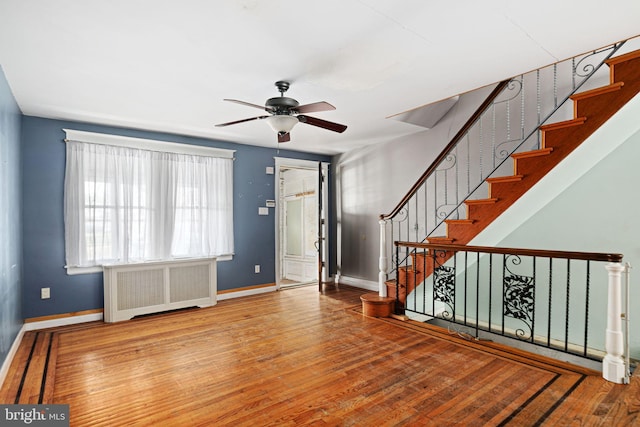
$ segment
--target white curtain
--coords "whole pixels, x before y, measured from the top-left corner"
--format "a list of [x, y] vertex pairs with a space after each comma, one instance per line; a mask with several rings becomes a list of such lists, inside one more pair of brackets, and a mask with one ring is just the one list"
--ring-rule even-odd
[[233, 188], [232, 181], [233, 159], [173, 153], [73, 141], [68, 141], [65, 180], [65, 234], [67, 267], [85, 267], [113, 263], [125, 263], [186, 257], [219, 256], [233, 254]]

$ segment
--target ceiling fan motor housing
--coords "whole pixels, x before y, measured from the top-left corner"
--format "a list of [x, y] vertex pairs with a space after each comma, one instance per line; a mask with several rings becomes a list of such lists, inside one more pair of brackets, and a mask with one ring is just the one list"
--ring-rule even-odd
[[272, 109], [275, 114], [291, 114], [290, 110], [294, 108], [299, 106], [299, 102], [292, 98], [282, 96], [278, 97], [271, 98], [266, 101], [265, 107]]

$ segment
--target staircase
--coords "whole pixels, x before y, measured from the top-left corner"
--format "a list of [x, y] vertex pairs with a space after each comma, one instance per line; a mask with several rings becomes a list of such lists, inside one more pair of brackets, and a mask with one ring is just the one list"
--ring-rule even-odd
[[[444, 236], [430, 236], [425, 239], [432, 244], [452, 244], [463, 245], [468, 243], [556, 166], [631, 99], [640, 92], [640, 50], [604, 60], [609, 69], [610, 83], [605, 86], [575, 94], [570, 97], [573, 104], [573, 119], [540, 126], [540, 143], [538, 149], [514, 153], [510, 156], [513, 162], [513, 175], [485, 178], [488, 185], [488, 194], [486, 198], [464, 200], [467, 218], [445, 219], [446, 228]], [[402, 266], [398, 267], [397, 275], [400, 286], [396, 290], [396, 280], [386, 280], [387, 294], [404, 304], [407, 295], [434, 271], [433, 257], [425, 253], [412, 253]], [[444, 263], [445, 259], [439, 259], [437, 263]]]

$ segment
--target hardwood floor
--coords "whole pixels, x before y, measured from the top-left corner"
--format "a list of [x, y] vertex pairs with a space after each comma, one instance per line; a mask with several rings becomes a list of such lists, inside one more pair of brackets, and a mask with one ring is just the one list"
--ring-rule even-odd
[[[26, 333], [0, 395], [0, 402], [63, 403], [70, 405], [71, 426], [163, 425], [178, 426], [232, 425], [237, 426], [294, 426], [301, 425], [386, 426], [395, 425], [442, 426], [564, 426], [640, 426], [640, 383], [634, 376], [630, 385], [615, 385], [569, 366], [528, 359], [521, 354], [511, 355], [493, 346], [465, 342], [442, 331], [411, 322], [362, 317], [359, 298], [363, 290], [342, 286], [319, 293], [314, 285], [244, 298], [220, 301], [215, 307], [154, 315], [116, 324], [93, 323]], [[39, 367], [41, 375], [32, 374]]]

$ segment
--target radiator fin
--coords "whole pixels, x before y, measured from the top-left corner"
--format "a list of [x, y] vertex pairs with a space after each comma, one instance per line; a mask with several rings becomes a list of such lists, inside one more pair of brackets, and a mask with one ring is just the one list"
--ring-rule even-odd
[[210, 268], [208, 264], [204, 265], [182, 266], [170, 267], [170, 303], [209, 297], [210, 291]]
[[132, 271], [123, 271], [117, 273], [117, 286], [118, 310], [124, 310], [163, 304], [164, 298], [164, 272], [162, 268], [151, 269]]

